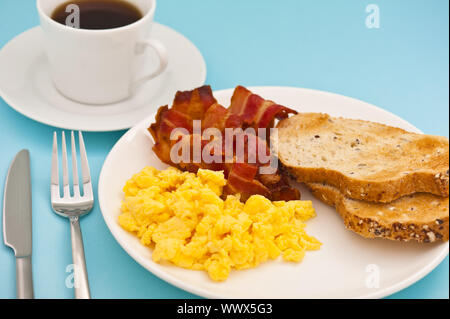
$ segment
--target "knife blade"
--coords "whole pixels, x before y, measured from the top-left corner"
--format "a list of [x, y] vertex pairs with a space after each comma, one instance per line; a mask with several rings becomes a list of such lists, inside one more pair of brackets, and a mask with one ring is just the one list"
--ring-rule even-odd
[[3, 235], [5, 245], [13, 249], [16, 259], [17, 298], [33, 298], [32, 270], [31, 265], [32, 243], [32, 203], [30, 165], [29, 150], [21, 150], [15, 157], [11, 164], [8, 172], [4, 190], [3, 213]]

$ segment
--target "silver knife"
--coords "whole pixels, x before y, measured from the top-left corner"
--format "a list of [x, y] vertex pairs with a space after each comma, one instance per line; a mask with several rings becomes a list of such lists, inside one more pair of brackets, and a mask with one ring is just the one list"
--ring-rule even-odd
[[21, 150], [15, 157], [8, 171], [4, 192], [3, 209], [3, 236], [5, 245], [9, 246], [15, 251], [16, 263], [17, 298], [24, 299], [29, 299], [34, 298], [32, 275], [31, 257], [32, 251], [32, 218], [30, 162], [29, 150]]

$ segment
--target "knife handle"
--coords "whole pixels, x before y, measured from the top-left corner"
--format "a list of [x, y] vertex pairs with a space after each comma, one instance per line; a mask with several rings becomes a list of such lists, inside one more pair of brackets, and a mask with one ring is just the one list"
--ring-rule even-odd
[[31, 255], [26, 257], [16, 257], [16, 272], [17, 294], [17, 299], [33, 299], [34, 297], [32, 274]]
[[90, 299], [90, 292], [85, 259], [84, 249], [82, 235], [78, 217], [70, 217], [71, 232], [72, 254], [74, 266], [75, 296], [76, 299]]

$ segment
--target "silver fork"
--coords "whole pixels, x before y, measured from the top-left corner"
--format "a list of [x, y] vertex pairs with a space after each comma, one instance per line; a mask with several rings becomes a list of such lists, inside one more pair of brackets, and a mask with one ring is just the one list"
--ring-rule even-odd
[[51, 201], [53, 210], [59, 215], [70, 219], [71, 235], [72, 253], [74, 268], [74, 282], [75, 298], [80, 299], [86, 299], [90, 298], [90, 293], [84, 251], [82, 236], [79, 221], [80, 217], [90, 212], [93, 206], [94, 200], [89, 167], [83, 137], [81, 131], [79, 133], [79, 145], [80, 153], [83, 194], [81, 196], [78, 174], [76, 149], [74, 131], [71, 132], [72, 173], [73, 175], [73, 197], [70, 192], [68, 162], [65, 135], [63, 130], [62, 135], [62, 149], [63, 195], [60, 194], [60, 187], [58, 163], [58, 152], [57, 133], [54, 131], [53, 141], [52, 164], [51, 187]]

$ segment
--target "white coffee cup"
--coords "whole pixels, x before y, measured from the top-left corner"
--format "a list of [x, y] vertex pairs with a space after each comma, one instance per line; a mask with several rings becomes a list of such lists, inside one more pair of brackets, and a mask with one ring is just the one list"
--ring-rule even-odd
[[[45, 36], [45, 45], [50, 65], [51, 73], [54, 84], [58, 91], [67, 97], [78, 102], [89, 104], [107, 104], [117, 102], [128, 98], [136, 86], [159, 75], [167, 67], [168, 59], [166, 50], [160, 42], [149, 37], [156, 5], [156, 0], [125, 0], [137, 7], [143, 15], [141, 19], [131, 24], [118, 28], [99, 30], [80, 29], [61, 24], [51, 19], [53, 11], [67, 0], [37, 0], [37, 6], [42, 28]], [[159, 66], [147, 76], [137, 79], [138, 63], [142, 61], [142, 56], [148, 47], [153, 48], [159, 58]]]

